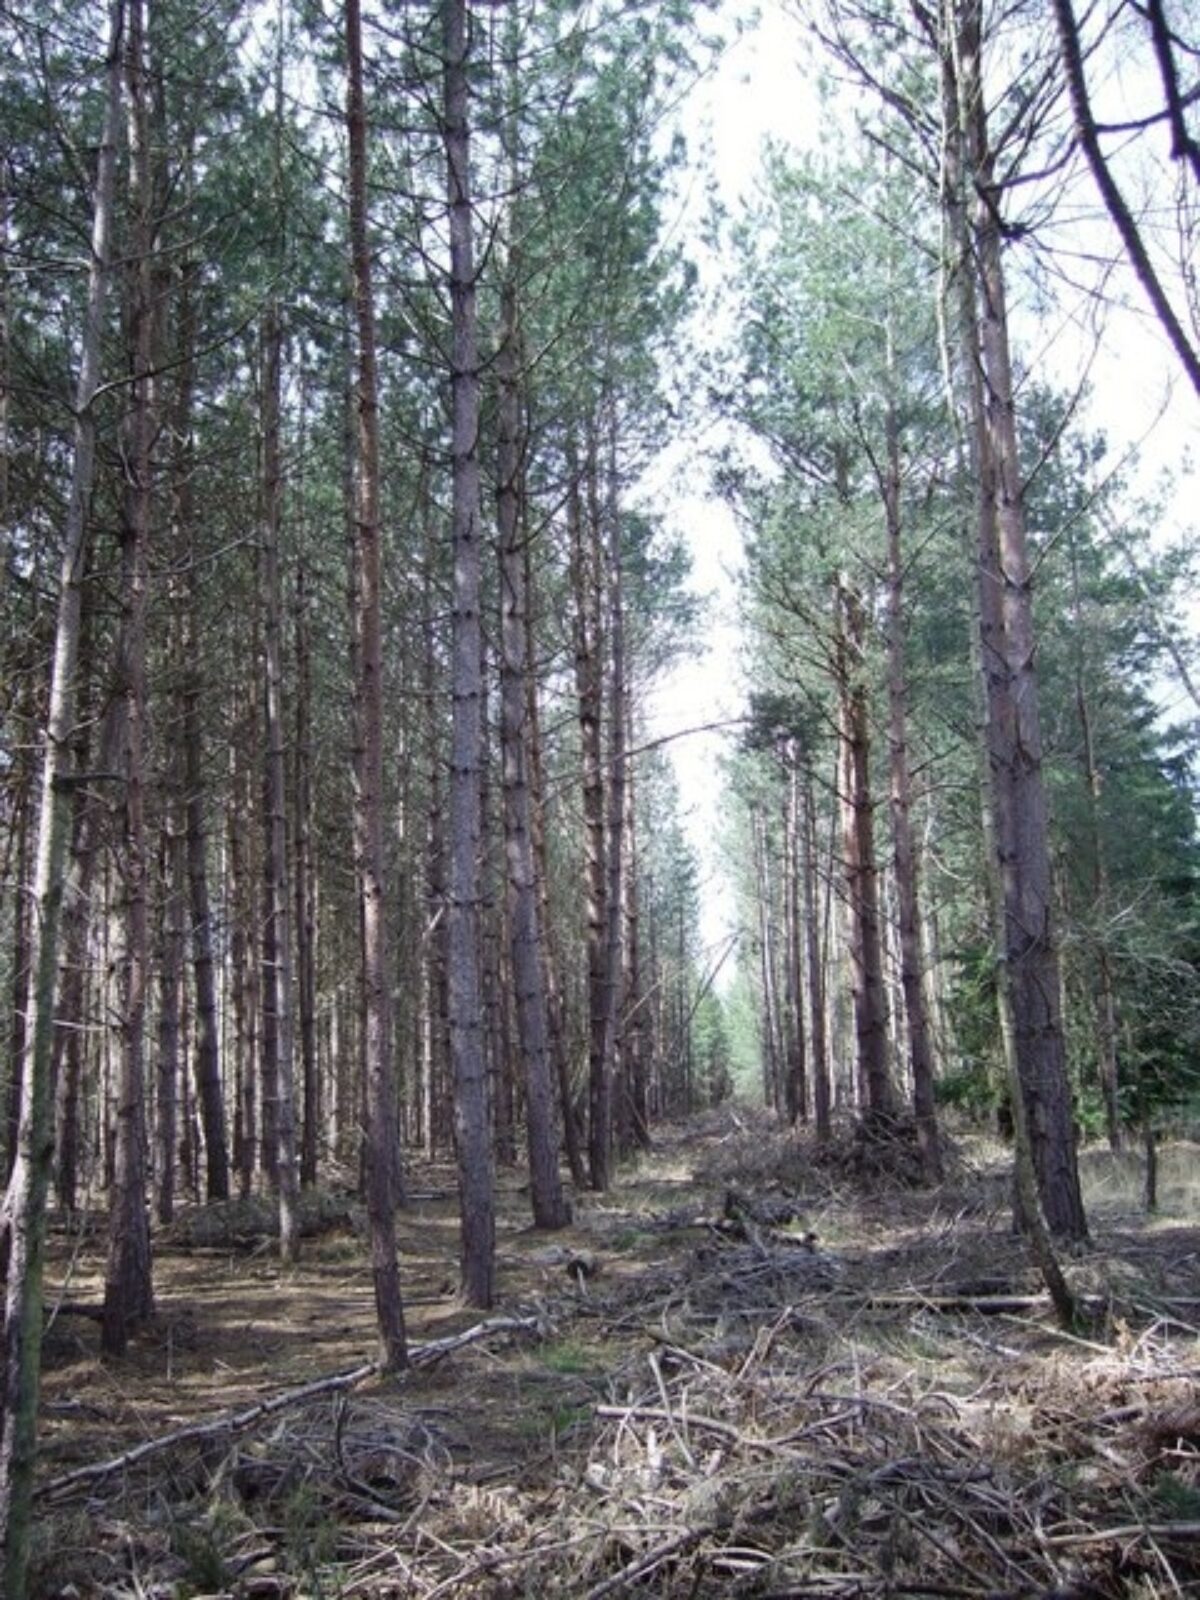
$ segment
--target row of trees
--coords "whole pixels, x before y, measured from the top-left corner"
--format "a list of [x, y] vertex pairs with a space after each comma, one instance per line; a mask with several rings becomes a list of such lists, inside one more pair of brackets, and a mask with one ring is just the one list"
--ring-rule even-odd
[[48, 4], [6, 22], [0, 304], [4, 653], [0, 843], [7, 1057], [5, 1385], [0, 1490], [8, 1595], [22, 1593], [33, 1451], [46, 1210], [107, 1200], [110, 1224], [102, 1345], [114, 1355], [154, 1305], [150, 1215], [168, 1225], [180, 1200], [274, 1194], [284, 1260], [300, 1251], [302, 1190], [347, 1179], [365, 1195], [383, 1365], [407, 1359], [394, 1215], [403, 1195], [402, 1148], [456, 1155], [462, 1204], [462, 1291], [484, 1307], [495, 1295], [494, 1168], [526, 1141], [534, 1223], [552, 1229], [568, 1221], [559, 1144], [577, 1185], [608, 1186], [614, 1154], [645, 1141], [653, 1117], [699, 1104], [723, 1081], [725, 1055], [701, 1041], [696, 883], [664, 754], [642, 747], [641, 692], [684, 646], [692, 612], [683, 553], [628, 498], [668, 403], [657, 374], [688, 288], [683, 261], [660, 240], [660, 204], [677, 152], [659, 125], [700, 49], [684, 7], [426, 4], [324, 17], [173, 0], [113, 0], [107, 13]]
[[724, 486], [749, 529], [743, 606], [753, 700], [748, 734], [730, 772], [740, 806], [735, 848], [743, 867], [744, 979], [755, 991], [766, 1098], [828, 1139], [835, 1105], [888, 1125], [904, 1110], [930, 1181], [942, 1175], [938, 1098], [1005, 1106], [1017, 1123], [1020, 1206], [1028, 1223], [1076, 1241], [1087, 1233], [1076, 1164], [1077, 1118], [1094, 1114], [1112, 1145], [1194, 1091], [1190, 1062], [1200, 1024], [1192, 728], [1169, 728], [1154, 708], [1166, 672], [1188, 678], [1182, 613], [1192, 563], [1155, 545], [1155, 508], [1138, 505], [1102, 442], [1077, 421], [1081, 393], [1057, 393], [1048, 374], [1020, 362], [1008, 312], [1011, 279], [1048, 291], [1037, 242], [1087, 143], [1054, 44], [1067, 24], [1026, 8], [994, 15], [972, 0], [895, 13], [833, 5], [818, 22], [833, 63], [870, 97], [859, 143], [840, 158], [772, 154], [761, 207], [739, 234], [743, 289], [734, 383], [721, 396], [759, 446], [724, 465]]

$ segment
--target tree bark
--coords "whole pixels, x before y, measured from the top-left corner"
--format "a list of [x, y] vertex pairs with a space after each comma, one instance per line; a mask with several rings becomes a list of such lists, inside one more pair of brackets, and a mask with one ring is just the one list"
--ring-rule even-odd
[[[264, 945], [263, 996], [264, 1041], [263, 1139], [273, 1132], [276, 1179], [278, 1186], [281, 1261], [289, 1264], [298, 1258], [300, 1246], [299, 1189], [295, 1123], [293, 974], [287, 824], [285, 726], [283, 699], [282, 596], [279, 550], [282, 513], [281, 418], [281, 368], [282, 334], [277, 307], [271, 302], [263, 317], [262, 333], [263, 517], [261, 559], [263, 605], [265, 777]], [[273, 1130], [269, 1126], [267, 1109], [273, 1110]]]
[[562, 1189], [554, 1105], [531, 798], [528, 777], [530, 736], [527, 719], [528, 601], [522, 515], [523, 447], [519, 385], [520, 334], [515, 286], [509, 281], [502, 290], [502, 332], [496, 367], [498, 383], [497, 511], [500, 557], [501, 615], [501, 705], [508, 926], [518, 1037], [526, 1094], [526, 1124], [533, 1216], [538, 1228], [558, 1229], [571, 1220]]
[[870, 720], [862, 664], [865, 641], [865, 612], [860, 595], [842, 581], [837, 592], [838, 633], [835, 646], [840, 707], [841, 783], [844, 870], [850, 919], [854, 1014], [860, 1101], [867, 1118], [890, 1117], [896, 1108], [887, 1059], [888, 1030], [874, 837], [874, 809], [870, 773]]
[[479, 456], [480, 393], [470, 155], [468, 60], [471, 13], [469, 0], [442, 0], [444, 82], [443, 135], [446, 153], [450, 242], [453, 578], [452, 699], [448, 937], [450, 1053], [454, 1080], [459, 1182], [462, 1219], [462, 1293], [467, 1304], [487, 1309], [495, 1297], [495, 1230], [494, 1163], [483, 1034], [480, 843], [481, 835], [480, 783], [482, 752], [480, 467]]
[[[944, 1173], [934, 1094], [934, 1061], [924, 988], [921, 953], [919, 868], [912, 824], [908, 720], [907, 641], [904, 608], [904, 553], [899, 426], [894, 399], [889, 395], [886, 416], [886, 458], [882, 483], [887, 534], [887, 668], [889, 725], [890, 799], [898, 921], [900, 980], [907, 1026], [914, 1113], [924, 1175], [931, 1184], [941, 1183]], [[892, 355], [890, 326], [888, 330], [889, 380]]]
[[576, 463], [569, 459], [568, 518], [570, 531], [576, 690], [578, 702], [584, 816], [588, 994], [588, 1095], [589, 1107], [588, 1154], [590, 1187], [604, 1191], [609, 1181], [608, 1085], [606, 1080], [605, 931], [607, 922], [605, 820], [601, 717], [602, 707], [599, 538], [594, 439], [590, 444], [587, 470], [592, 487], [586, 516]]
[[146, 684], [146, 624], [152, 482], [152, 450], [155, 428], [153, 374], [156, 365], [153, 278], [154, 227], [151, 182], [143, 0], [128, 0], [126, 63], [129, 116], [129, 202], [131, 218], [128, 326], [131, 365], [128, 409], [122, 441], [127, 483], [122, 520], [122, 594], [118, 641], [118, 682], [124, 705], [121, 769], [124, 785], [122, 872], [125, 901], [124, 945], [121, 962], [121, 1048], [118, 1087], [114, 1182], [110, 1196], [109, 1237], [101, 1344], [105, 1355], [123, 1355], [129, 1328], [153, 1313], [150, 1242], [146, 1203], [145, 1039], [149, 958], [147, 829], [145, 817], [147, 689]]
[[802, 868], [810, 1027], [810, 1067], [813, 1091], [814, 1129], [818, 1144], [827, 1143], [831, 1136], [831, 1094], [825, 1006], [825, 966], [824, 943], [821, 936], [817, 858], [818, 854], [817, 827], [811, 768], [805, 763], [802, 782], [802, 811], [801, 839], [803, 856]]
[[1052, 1233], [1079, 1240], [1088, 1232], [1079, 1183], [1062, 1018], [1058, 950], [1053, 928], [1047, 812], [1043, 778], [1031, 573], [1020, 474], [997, 189], [983, 97], [981, 59], [982, 37], [979, 0], [962, 0], [955, 16], [959, 114], [967, 178], [975, 197], [970, 226], [970, 260], [976, 265], [978, 292], [968, 346], [978, 450], [979, 518], [978, 573], [983, 675], [987, 694], [990, 783], [1004, 907], [1004, 929], [1000, 956], [1012, 994], [1014, 1043], [1042, 1205]]
[[207, 1200], [220, 1201], [229, 1198], [230, 1182], [221, 1063], [221, 1049], [208, 862], [207, 783], [204, 767], [204, 745], [201, 709], [206, 687], [199, 628], [201, 580], [197, 557], [194, 494], [193, 402], [195, 325], [190, 282], [193, 266], [185, 261], [178, 310], [181, 345], [181, 372], [175, 422], [177, 446], [173, 492], [178, 545], [187, 562], [185, 601], [182, 730], [185, 793], [186, 849], [196, 1021], [195, 1079], [204, 1135]]
[[95, 400], [100, 381], [105, 305], [111, 272], [110, 249], [121, 104], [121, 46], [124, 0], [114, 0], [110, 17], [103, 126], [98, 143], [86, 309], [75, 394], [73, 460], [62, 553], [45, 735], [39, 745], [42, 770], [33, 889], [34, 935], [30, 961], [29, 1040], [23, 1075], [16, 1162], [6, 1192], [3, 1217], [10, 1251], [5, 1285], [2, 1432], [0, 1436], [0, 1544], [6, 1600], [24, 1600], [28, 1565], [42, 1329], [42, 1283], [46, 1204], [53, 1154], [50, 1083], [60, 922], [70, 824], [70, 743], [74, 731], [78, 645], [96, 439]]
[[377, 1323], [384, 1371], [399, 1370], [408, 1364], [396, 1243], [395, 1212], [400, 1196], [398, 1110], [393, 1050], [384, 837], [382, 655], [381, 632], [381, 541], [379, 499], [379, 448], [375, 321], [367, 200], [367, 130], [363, 82], [360, 0], [346, 0], [347, 88], [346, 115], [349, 145], [350, 240], [358, 343], [356, 396], [358, 419], [357, 483], [358, 633], [358, 722], [362, 744], [355, 822], [356, 854], [362, 914], [366, 1028], [366, 1195]]
[[295, 884], [294, 889], [296, 930], [298, 1031], [301, 1071], [300, 1187], [314, 1187], [318, 1181], [322, 1110], [318, 1052], [316, 1004], [316, 884], [312, 840], [312, 686], [311, 629], [305, 565], [301, 562], [297, 570], [294, 609], [296, 673], [294, 789]]

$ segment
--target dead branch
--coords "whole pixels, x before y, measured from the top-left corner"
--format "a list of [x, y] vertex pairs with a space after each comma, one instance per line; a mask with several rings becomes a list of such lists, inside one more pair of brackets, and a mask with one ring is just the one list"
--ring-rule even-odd
[[[177, 1429], [143, 1442], [104, 1461], [79, 1467], [48, 1481], [37, 1489], [38, 1498], [56, 1500], [87, 1484], [95, 1483], [181, 1444], [241, 1434], [268, 1417], [322, 1395], [347, 1392], [381, 1373], [380, 1363], [370, 1362], [281, 1392], [234, 1413]], [[540, 1322], [534, 1317], [496, 1317], [475, 1325], [460, 1333], [415, 1347], [410, 1353], [410, 1368], [429, 1366], [460, 1349], [500, 1333], [537, 1331]]]

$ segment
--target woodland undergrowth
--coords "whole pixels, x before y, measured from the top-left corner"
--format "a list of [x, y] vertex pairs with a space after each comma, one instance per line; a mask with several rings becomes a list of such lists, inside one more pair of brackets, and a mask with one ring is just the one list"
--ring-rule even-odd
[[[849, 1137], [825, 1157], [751, 1113], [726, 1110], [674, 1129], [605, 1196], [579, 1196], [573, 1230], [550, 1238], [527, 1229], [517, 1180], [506, 1197], [500, 1242], [501, 1307], [483, 1324], [448, 1296], [456, 1246], [452, 1200], [434, 1172], [402, 1223], [417, 1365], [394, 1384], [372, 1374], [361, 1244], [351, 1212], [332, 1203], [312, 1213], [326, 1227], [300, 1267], [282, 1276], [243, 1208], [226, 1237], [211, 1216], [162, 1242], [160, 1316], [125, 1363], [100, 1367], [89, 1351], [95, 1330], [64, 1310], [49, 1339], [35, 1593], [45, 1596], [237, 1597], [662, 1596], [886, 1597], [1143, 1597], [1200, 1593], [1200, 1234], [1179, 1207], [1151, 1221], [1138, 1214], [1128, 1164], [1089, 1155], [1095, 1243], [1068, 1263], [1075, 1285], [1103, 1314], [1087, 1339], [1058, 1332], [1022, 1244], [1009, 1230], [1003, 1169], [964, 1140], [946, 1186], [929, 1192], [906, 1182], [904, 1161], [881, 1156], [876, 1171]], [[282, 1312], [256, 1346], [248, 1280]], [[280, 1329], [304, 1309], [309, 1322], [292, 1344]], [[1182, 1146], [1165, 1164], [1186, 1173], [1192, 1151]], [[77, 1261], [73, 1297], [89, 1279]]]

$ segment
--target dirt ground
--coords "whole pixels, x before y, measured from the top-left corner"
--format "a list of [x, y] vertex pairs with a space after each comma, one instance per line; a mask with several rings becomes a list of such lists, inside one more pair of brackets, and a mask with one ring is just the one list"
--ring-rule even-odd
[[[49, 1286], [34, 1594], [46, 1597], [209, 1597], [566, 1596], [977, 1597], [981, 1600], [1200, 1595], [1200, 1228], [1194, 1225], [1195, 1147], [1164, 1150], [1161, 1213], [1148, 1220], [1136, 1206], [1136, 1163], [1090, 1152], [1085, 1163], [1094, 1243], [1067, 1264], [1092, 1320], [1070, 1335], [1056, 1328], [1022, 1244], [1009, 1231], [1002, 1167], [964, 1145], [954, 1178], [936, 1193], [909, 1188], [847, 1145], [821, 1165], [810, 1147], [749, 1112], [726, 1110], [666, 1131], [606, 1196], [576, 1196], [576, 1225], [556, 1236], [533, 1232], [517, 1175], [504, 1176], [498, 1236], [500, 1303], [486, 1318], [455, 1303], [458, 1239], [452, 1170], [414, 1169], [400, 1230], [414, 1370], [393, 1382], [369, 1374], [295, 1398], [290, 1391], [360, 1369], [374, 1357], [370, 1280], [359, 1214], [332, 1195], [312, 1206], [302, 1265], [282, 1272], [253, 1206], [193, 1212], [156, 1241], [157, 1314], [118, 1364], [97, 1359], [102, 1239], [56, 1232]], [[434, 1358], [442, 1342], [467, 1332], [474, 1339]]]

